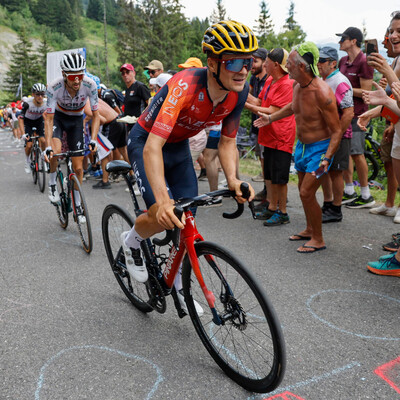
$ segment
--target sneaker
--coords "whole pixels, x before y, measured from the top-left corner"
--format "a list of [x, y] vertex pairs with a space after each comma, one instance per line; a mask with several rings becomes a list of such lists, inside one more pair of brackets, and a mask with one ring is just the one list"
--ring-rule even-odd
[[202, 169], [198, 177], [199, 182], [200, 181], [204, 181], [208, 179], [207, 178], [206, 170], [204, 170]]
[[30, 161], [29, 163], [26, 159], [25, 162], [24, 168], [26, 173], [29, 174], [31, 171]]
[[263, 182], [264, 180], [264, 178], [262, 173], [261, 171], [258, 175], [252, 177], [252, 179], [251, 177], [252, 181], [257, 182]]
[[396, 207], [388, 207], [384, 204], [381, 205], [370, 209], [369, 212], [369, 213], [377, 215], [383, 215], [392, 217], [396, 216]]
[[356, 192], [352, 193], [354, 194], [349, 195], [345, 193], [343, 195], [342, 201], [342, 205], [345, 204], [350, 203], [356, 199], [357, 199], [358, 196]]
[[206, 202], [205, 207], [209, 207], [207, 208], [213, 207], [217, 207], [222, 205], [222, 196], [217, 196], [219, 197], [214, 198], [207, 203]]
[[343, 216], [341, 211], [339, 212], [337, 212], [330, 208], [326, 208], [322, 213], [322, 223], [338, 222], [342, 221]]
[[265, 202], [267, 193], [266, 192], [266, 188], [264, 187], [260, 192], [256, 193], [255, 198], [254, 196], [254, 201], [260, 201]]
[[280, 210], [277, 210], [268, 220], [263, 223], [264, 226], [273, 226], [277, 225], [286, 224], [290, 222], [290, 220], [288, 214], [284, 215]]
[[101, 180], [102, 181], [100, 181], [96, 184], [91, 187], [94, 189], [111, 189], [111, 185], [110, 182], [105, 182]]
[[375, 201], [373, 197], [371, 196], [367, 199], [362, 198], [362, 196], [360, 195], [354, 200], [346, 205], [347, 208], [356, 209], [365, 208], [369, 208], [375, 204]]
[[129, 273], [132, 278], [139, 282], [143, 283], [148, 280], [148, 273], [146, 268], [143, 264], [143, 260], [140, 254], [140, 249], [133, 249], [127, 246], [125, 242], [126, 238], [130, 231], [126, 231], [121, 233], [120, 238], [125, 258], [126, 265]]
[[56, 184], [52, 185], [49, 185], [49, 199], [51, 203], [57, 203], [61, 200], [60, 199]]
[[85, 224], [86, 224], [86, 218], [84, 214], [83, 216], [83, 211], [81, 206], [76, 206], [76, 214], [78, 221], [78, 223], [82, 225]]
[[96, 179], [102, 179], [103, 173], [101, 169], [98, 169], [98, 170], [94, 172], [93, 177]]
[[[185, 304], [183, 289], [179, 289], [181, 290], [177, 291], [177, 296], [181, 307], [183, 311], [187, 314], [189, 314], [188, 311], [186, 303]], [[204, 310], [203, 309], [198, 302], [194, 300], [194, 303], [196, 311], [198, 315], [198, 316], [202, 316], [204, 314]]]
[[264, 209], [255, 212], [255, 216], [257, 220], [267, 220], [273, 216], [276, 212], [277, 211], [269, 210], [268, 208], [264, 208]]
[[267, 201], [265, 201], [260, 203], [255, 206], [254, 207], [254, 211], [257, 212], [262, 211], [268, 209], [269, 206], [269, 202]]
[[393, 239], [393, 241], [386, 244], [382, 246], [383, 250], [391, 252], [396, 252], [400, 246], [400, 240], [398, 239]]
[[393, 256], [381, 261], [369, 262], [367, 265], [368, 270], [373, 273], [380, 275], [393, 276], [400, 277], [400, 262], [396, 260], [395, 255], [391, 255]]
[[398, 209], [395, 216], [393, 220], [394, 223], [400, 223], [400, 209]]
[[396, 254], [396, 252], [392, 252], [386, 255], [381, 256], [379, 259], [380, 262], [384, 261], [391, 258], [392, 257]]

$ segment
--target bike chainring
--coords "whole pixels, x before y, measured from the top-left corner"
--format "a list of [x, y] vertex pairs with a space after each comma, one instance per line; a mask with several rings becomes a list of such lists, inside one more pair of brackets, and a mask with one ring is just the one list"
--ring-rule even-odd
[[163, 290], [157, 278], [153, 274], [149, 274], [148, 280], [145, 285], [146, 285], [146, 289], [149, 296], [148, 304], [156, 311], [160, 313], [165, 313], [166, 309], [166, 301]]

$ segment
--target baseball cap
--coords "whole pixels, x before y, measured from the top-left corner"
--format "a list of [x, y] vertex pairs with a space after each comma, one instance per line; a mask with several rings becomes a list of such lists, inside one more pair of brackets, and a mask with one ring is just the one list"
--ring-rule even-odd
[[179, 68], [202, 68], [203, 66], [202, 62], [199, 58], [195, 57], [190, 57], [183, 63], [178, 65]]
[[157, 70], [163, 70], [163, 65], [160, 61], [156, 60], [152, 60], [149, 64], [150, 65], [145, 66], [144, 69]]
[[295, 49], [304, 60], [309, 64], [311, 69], [315, 76], [319, 76], [319, 72], [318, 69], [317, 64], [319, 60], [319, 51], [316, 45], [312, 42], [304, 42], [296, 47]]
[[263, 60], [265, 60], [266, 59], [268, 55], [268, 51], [264, 48], [259, 47], [253, 54], [253, 57], [259, 58]]
[[135, 71], [133, 65], [131, 64], [126, 63], [124, 64], [120, 67], [120, 71], [122, 71], [122, 69], [125, 69], [131, 71]]
[[337, 61], [339, 60], [339, 58], [337, 50], [334, 48], [329, 46], [325, 46], [319, 49], [319, 58], [323, 58], [330, 59]]
[[277, 49], [272, 49], [268, 54], [268, 58], [275, 62], [279, 63], [284, 72], [288, 73], [288, 71], [286, 65], [287, 60], [289, 55], [287, 51], [285, 49], [281, 48], [275, 48]]
[[342, 36], [347, 37], [351, 39], [355, 39], [359, 42], [362, 42], [363, 40], [363, 35], [360, 29], [359, 29], [355, 27], [349, 27], [342, 33], [337, 33], [336, 36]]
[[155, 84], [159, 86], [160, 87], [164, 86], [172, 76], [172, 75], [165, 73], [161, 73], [156, 79], [155, 77], [156, 81]]

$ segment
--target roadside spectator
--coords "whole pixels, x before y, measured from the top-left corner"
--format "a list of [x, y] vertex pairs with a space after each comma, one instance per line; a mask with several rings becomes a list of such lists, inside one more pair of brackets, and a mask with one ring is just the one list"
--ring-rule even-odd
[[[264, 226], [270, 226], [290, 223], [290, 219], [286, 211], [287, 189], [292, 154], [296, 131], [295, 117], [292, 115], [260, 128], [258, 135], [258, 142], [264, 147], [264, 176], [270, 202], [268, 206], [257, 215], [259, 219], [266, 219]], [[248, 98], [247, 108], [254, 113], [261, 112], [267, 114], [272, 114], [292, 102], [293, 94], [293, 82], [289, 77], [286, 65], [288, 53], [285, 49], [277, 48], [269, 51], [266, 62], [266, 70], [268, 77], [258, 99]]]
[[[148, 101], [150, 97], [150, 92], [148, 88], [141, 82], [136, 80], [136, 74], [133, 65], [125, 63], [120, 68], [121, 76], [126, 86], [125, 96], [124, 103], [124, 116], [130, 116], [139, 117], [143, 109], [148, 105]], [[128, 134], [132, 128], [134, 124], [127, 124]]]
[[120, 115], [122, 114], [122, 112], [121, 107], [123, 103], [121, 103], [115, 90], [113, 89], [109, 89], [103, 84], [98, 85], [100, 86], [98, 92], [99, 98], [100, 98], [104, 101]]
[[342, 138], [339, 147], [334, 156], [327, 178], [321, 181], [324, 195], [324, 201], [322, 209], [322, 222], [324, 223], [341, 221], [343, 217], [341, 209], [344, 188], [343, 171], [347, 170], [349, 165], [352, 131], [351, 122], [354, 115], [353, 96], [353, 90], [350, 82], [338, 69], [338, 62], [339, 58], [337, 50], [332, 47], [326, 46], [320, 49], [318, 68], [320, 74], [323, 79], [331, 88], [335, 95], [340, 121], [342, 133]]
[[[347, 208], [370, 208], [375, 204], [375, 200], [371, 195], [368, 184], [368, 166], [364, 155], [365, 137], [365, 133], [358, 127], [357, 122], [358, 117], [363, 113], [368, 110], [368, 106], [362, 101], [362, 90], [371, 90], [373, 75], [373, 68], [367, 64], [366, 56], [361, 49], [361, 44], [363, 40], [363, 35], [360, 29], [353, 27], [349, 27], [343, 33], [335, 34], [341, 37], [339, 42], [340, 46], [340, 50], [345, 51], [348, 55], [342, 58], [339, 62], [339, 69], [349, 80], [353, 87], [354, 117], [352, 121], [351, 156], [349, 163], [349, 169], [344, 172], [345, 187], [342, 204], [346, 204]], [[353, 180], [353, 161], [355, 165], [361, 189], [359, 197], [354, 189]]]
[[143, 68], [148, 71], [150, 78], [155, 78], [159, 76], [164, 71], [163, 66], [163, 65], [160, 61], [156, 60], [152, 60], [149, 64]]

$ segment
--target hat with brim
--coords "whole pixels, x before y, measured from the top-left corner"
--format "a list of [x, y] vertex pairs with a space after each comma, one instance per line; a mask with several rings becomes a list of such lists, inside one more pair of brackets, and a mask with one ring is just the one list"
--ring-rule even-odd
[[149, 64], [150, 65], [145, 66], [144, 69], [155, 70], [163, 70], [163, 65], [160, 61], [156, 60], [152, 60]]
[[253, 57], [263, 59], [261, 60], [265, 60], [266, 59], [268, 55], [268, 51], [264, 48], [259, 47], [253, 54]]
[[120, 71], [122, 71], [124, 69], [131, 71], [134, 71], [134, 68], [132, 64], [124, 63], [126, 64], [124, 64], [120, 67]]
[[178, 65], [179, 68], [202, 68], [203, 66], [202, 62], [199, 58], [195, 57], [190, 57], [183, 63]]
[[277, 62], [285, 73], [288, 73], [288, 70], [286, 66], [287, 60], [289, 55], [287, 51], [285, 49], [281, 48], [276, 48], [271, 50], [268, 54], [268, 58], [275, 62]]
[[319, 51], [317, 46], [312, 42], [304, 42], [296, 47], [295, 49], [302, 58], [309, 64], [312, 71], [315, 76], [319, 76], [319, 71], [317, 66], [319, 59]]
[[329, 59], [333, 60], [338, 61], [339, 59], [338, 53], [336, 49], [332, 47], [328, 46], [325, 46], [319, 49], [319, 58]]
[[161, 73], [156, 79], [156, 80], [155, 84], [159, 86], [160, 87], [164, 86], [172, 76], [172, 75], [165, 73]]
[[345, 37], [349, 38], [350, 39], [355, 39], [359, 42], [362, 42], [363, 40], [363, 35], [361, 30], [355, 27], [349, 27], [342, 33], [337, 33], [336, 36]]

